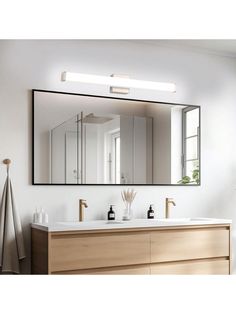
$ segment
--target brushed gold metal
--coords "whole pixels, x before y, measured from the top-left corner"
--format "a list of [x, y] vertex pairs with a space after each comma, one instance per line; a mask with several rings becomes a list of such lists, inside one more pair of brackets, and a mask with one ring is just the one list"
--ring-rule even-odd
[[84, 220], [84, 213], [83, 209], [88, 207], [88, 206], [86, 202], [86, 200], [80, 199], [79, 202], [79, 220], [80, 222]]
[[170, 216], [170, 204], [174, 205], [175, 207], [176, 205], [176, 204], [173, 199], [174, 198], [166, 198], [165, 203], [165, 218], [169, 218]]

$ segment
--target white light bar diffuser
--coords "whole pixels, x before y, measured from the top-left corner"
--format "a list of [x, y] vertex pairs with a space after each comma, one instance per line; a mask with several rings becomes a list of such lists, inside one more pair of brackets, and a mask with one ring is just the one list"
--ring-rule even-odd
[[85, 74], [79, 73], [67, 72], [63, 72], [61, 77], [62, 81], [72, 81], [77, 82], [97, 84], [104, 85], [121, 87], [128, 88], [133, 88], [146, 89], [157, 90], [161, 91], [176, 92], [176, 85], [173, 83], [159, 82], [139, 80], [126, 78], [116, 77], [105, 76]]

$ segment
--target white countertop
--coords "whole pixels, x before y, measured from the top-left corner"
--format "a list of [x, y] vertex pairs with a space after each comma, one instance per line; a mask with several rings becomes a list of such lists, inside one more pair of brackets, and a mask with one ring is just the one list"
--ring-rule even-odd
[[134, 219], [130, 221], [114, 221], [98, 220], [94, 221], [74, 222], [59, 222], [46, 224], [42, 224], [32, 223], [32, 228], [43, 230], [49, 232], [70, 231], [74, 231], [95, 230], [114, 229], [137, 228], [151, 228], [179, 226], [204, 225], [232, 224], [232, 220], [226, 219], [204, 218], [178, 218], [174, 219], [170, 218], [171, 219]]

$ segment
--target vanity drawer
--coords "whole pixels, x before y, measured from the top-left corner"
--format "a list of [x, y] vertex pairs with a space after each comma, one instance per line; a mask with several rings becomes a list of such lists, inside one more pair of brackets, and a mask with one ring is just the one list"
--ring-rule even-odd
[[53, 235], [51, 239], [50, 262], [50, 272], [53, 272], [67, 270], [74, 270], [95, 268], [126, 265], [130, 265], [150, 263], [150, 235], [145, 233], [137, 233], [127, 234], [121, 233], [123, 234], [85, 235]]
[[152, 264], [150, 267], [150, 274], [167, 275], [229, 275], [229, 260], [218, 258], [220, 259], [211, 259], [190, 261], [162, 263], [158, 264]]
[[87, 274], [91, 274], [110, 275], [149, 275], [150, 273], [150, 267], [148, 266], [134, 266], [130, 267], [126, 267], [112, 268], [104, 270], [99, 270], [92, 272], [91, 272]]
[[151, 263], [184, 260], [198, 259], [202, 258], [221, 257], [229, 257], [229, 229], [226, 227], [222, 227], [214, 228], [210, 227], [208, 228], [197, 228], [174, 230], [165, 230], [151, 233]]
[[150, 268], [149, 264], [145, 265], [127, 266], [112, 267], [104, 268], [81, 270], [62, 271], [54, 273], [55, 274], [71, 274], [90, 275], [149, 275], [150, 273]]

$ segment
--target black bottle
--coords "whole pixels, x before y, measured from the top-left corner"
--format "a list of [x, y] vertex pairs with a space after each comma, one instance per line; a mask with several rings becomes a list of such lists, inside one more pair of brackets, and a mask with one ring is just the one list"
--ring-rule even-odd
[[151, 204], [147, 213], [147, 218], [150, 219], [154, 219], [154, 211], [152, 207], [154, 206], [152, 205]]
[[115, 213], [113, 209], [113, 206], [115, 205], [110, 205], [110, 210], [108, 212], [108, 220], [115, 220]]

